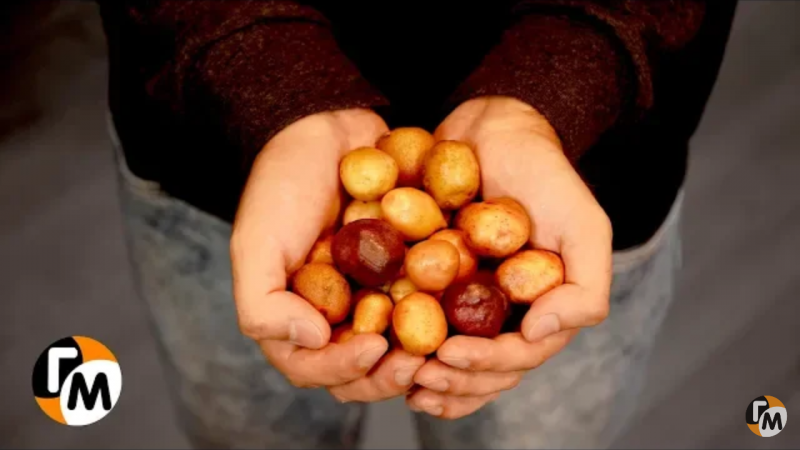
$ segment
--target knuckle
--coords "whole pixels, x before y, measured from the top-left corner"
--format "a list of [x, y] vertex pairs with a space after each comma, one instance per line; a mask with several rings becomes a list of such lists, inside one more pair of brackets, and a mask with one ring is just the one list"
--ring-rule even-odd
[[609, 302], [602, 299], [598, 299], [597, 301], [592, 302], [591, 308], [589, 308], [588, 315], [587, 319], [590, 326], [594, 326], [599, 324], [603, 322], [608, 316], [610, 311], [610, 307]]
[[238, 320], [239, 329], [242, 334], [250, 339], [257, 340], [266, 335], [265, 324], [261, 321], [255, 319], [246, 315], [240, 314]]

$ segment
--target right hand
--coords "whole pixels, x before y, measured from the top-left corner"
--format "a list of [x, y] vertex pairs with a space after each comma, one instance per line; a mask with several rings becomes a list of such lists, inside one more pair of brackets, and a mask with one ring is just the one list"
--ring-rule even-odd
[[338, 164], [344, 153], [361, 146], [373, 146], [377, 139], [388, 130], [382, 119], [371, 111], [357, 109], [316, 114], [299, 120], [288, 126], [268, 142], [256, 158], [242, 196], [234, 223], [230, 245], [234, 292], [240, 328], [245, 335], [257, 341], [268, 361], [296, 387], [326, 387], [340, 401], [377, 401], [405, 394], [411, 388], [413, 376], [426, 360], [396, 349], [383, 357], [389, 347], [386, 339], [376, 334], [358, 335], [343, 344], [329, 343], [331, 328], [321, 313], [305, 300], [287, 290], [287, 277], [302, 266], [310, 249], [322, 231], [332, 224], [339, 185]]

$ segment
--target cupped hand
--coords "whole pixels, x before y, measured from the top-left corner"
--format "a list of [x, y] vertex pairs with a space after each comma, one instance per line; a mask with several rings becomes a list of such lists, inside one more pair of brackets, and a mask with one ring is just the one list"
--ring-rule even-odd
[[534, 247], [559, 253], [565, 265], [565, 282], [536, 300], [524, 317], [519, 332], [503, 334], [493, 339], [459, 336], [448, 339], [437, 351], [437, 358], [429, 361], [416, 373], [414, 381], [422, 387], [407, 398], [410, 407], [439, 417], [453, 419], [470, 414], [496, 398], [500, 392], [515, 387], [526, 372], [537, 367], [563, 349], [581, 328], [597, 325], [608, 316], [612, 271], [612, 232], [609, 220], [563, 152], [556, 134], [545, 118], [529, 105], [509, 97], [483, 97], [463, 103], [446, 118], [436, 131], [436, 140], [461, 140], [475, 148], [481, 167], [482, 194], [485, 199], [508, 196], [520, 202], [532, 218], [533, 226], [530, 242]]
[[342, 344], [330, 343], [331, 329], [323, 315], [304, 299], [286, 290], [288, 277], [303, 264], [310, 249], [321, 233], [333, 224], [339, 208], [338, 162], [345, 153], [360, 146], [371, 146], [388, 129], [382, 119], [370, 111], [356, 109], [317, 114], [298, 120], [284, 129], [268, 142], [256, 158], [244, 190], [236, 216], [230, 243], [234, 294], [240, 328], [245, 335], [257, 341], [268, 361], [296, 387], [326, 387], [340, 401], [375, 401], [404, 394], [411, 387], [413, 374], [425, 361], [396, 349], [387, 354], [388, 342], [378, 334], [358, 335]]

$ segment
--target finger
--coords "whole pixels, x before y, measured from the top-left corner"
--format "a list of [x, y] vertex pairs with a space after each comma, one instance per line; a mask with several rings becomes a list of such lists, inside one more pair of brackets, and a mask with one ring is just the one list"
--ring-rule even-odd
[[343, 344], [330, 344], [319, 350], [301, 348], [285, 342], [277, 341], [264, 341], [260, 343], [263, 352], [275, 368], [285, 375], [292, 385], [300, 387], [336, 386], [347, 383], [362, 377], [375, 365], [386, 352], [388, 348], [388, 342], [382, 336], [375, 334], [364, 334], [355, 336]]
[[556, 354], [564, 348], [578, 332], [577, 330], [568, 330], [547, 337], [537, 342], [529, 342], [519, 333], [506, 333], [492, 339], [464, 336], [454, 336], [445, 341], [437, 352], [437, 358], [443, 363], [453, 368], [475, 371], [509, 372], [534, 369]]
[[340, 401], [345, 402], [349, 401], [372, 402], [388, 399], [405, 394], [411, 387], [414, 375], [425, 362], [425, 357], [415, 356], [396, 348], [386, 355], [368, 375], [351, 382], [331, 388], [329, 392]]
[[480, 396], [511, 389], [517, 386], [521, 380], [524, 373], [523, 371], [504, 372], [490, 372], [486, 371], [480, 372], [457, 369], [447, 365], [436, 359], [431, 359], [415, 375], [414, 382], [428, 389], [441, 393], [462, 396]]
[[409, 396], [406, 402], [411, 409], [415, 411], [422, 411], [434, 416], [445, 419], [457, 419], [473, 413], [498, 397], [500, 393], [478, 396], [468, 396], [464, 397], [441, 394], [427, 389], [421, 389]]

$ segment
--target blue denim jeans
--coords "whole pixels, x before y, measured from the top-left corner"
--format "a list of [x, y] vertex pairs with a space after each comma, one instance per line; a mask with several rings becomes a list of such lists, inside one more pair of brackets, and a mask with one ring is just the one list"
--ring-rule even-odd
[[[229, 248], [230, 225], [162, 192], [157, 183], [135, 178], [126, 168], [120, 156], [120, 189], [130, 256], [139, 292], [150, 313], [180, 422], [193, 445], [199, 448], [353, 448], [358, 445], [364, 404], [338, 404], [324, 389], [295, 389], [265, 361], [256, 344], [239, 333], [232, 293]], [[521, 384], [475, 414], [455, 421], [440, 420], [423, 414], [415, 415], [419, 438], [424, 448], [550, 448], [607, 447], [632, 417], [653, 342], [673, 297], [675, 276], [680, 264], [679, 218], [682, 194], [659, 232], [644, 246], [615, 254], [610, 317], [599, 326], [582, 331], [564, 351], [527, 375]]]

